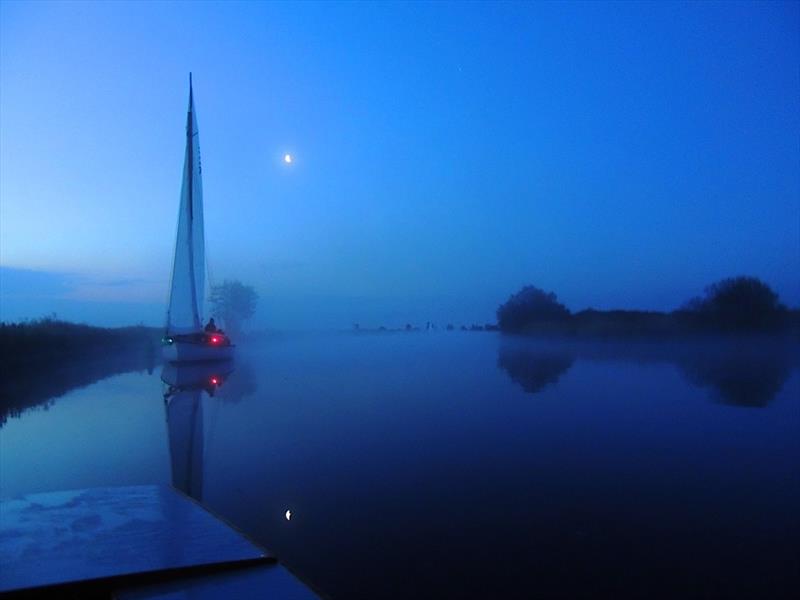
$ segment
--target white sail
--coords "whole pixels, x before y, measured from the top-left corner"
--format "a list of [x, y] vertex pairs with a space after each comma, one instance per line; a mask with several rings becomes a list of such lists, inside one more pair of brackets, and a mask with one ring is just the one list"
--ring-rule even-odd
[[201, 166], [199, 144], [199, 138], [190, 77], [190, 90], [186, 132], [186, 146], [181, 195], [178, 219], [178, 225], [166, 327], [168, 335], [202, 332], [206, 269], [205, 261]]

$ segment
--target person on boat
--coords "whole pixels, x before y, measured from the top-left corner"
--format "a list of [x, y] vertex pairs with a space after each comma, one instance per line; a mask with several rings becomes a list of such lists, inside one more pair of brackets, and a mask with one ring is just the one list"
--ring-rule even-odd
[[220, 331], [216, 326], [215, 322], [213, 317], [211, 317], [208, 323], [205, 327], [205, 332], [210, 333], [215, 333]]

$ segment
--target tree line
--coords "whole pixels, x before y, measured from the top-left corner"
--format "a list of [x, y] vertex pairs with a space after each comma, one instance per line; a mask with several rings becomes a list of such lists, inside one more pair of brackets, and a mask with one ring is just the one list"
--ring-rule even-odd
[[589, 309], [573, 313], [554, 294], [531, 285], [522, 288], [497, 308], [497, 322], [501, 331], [510, 333], [537, 332], [664, 334], [679, 332], [776, 332], [798, 325], [798, 311], [788, 309], [780, 300], [778, 294], [757, 277], [741, 276], [720, 280], [706, 287], [702, 295], [691, 299], [681, 306], [670, 312], [623, 310], [600, 311]]

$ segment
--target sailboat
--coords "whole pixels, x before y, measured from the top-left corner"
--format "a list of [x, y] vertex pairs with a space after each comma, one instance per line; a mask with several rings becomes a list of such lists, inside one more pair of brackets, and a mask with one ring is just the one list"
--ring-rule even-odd
[[162, 342], [164, 360], [171, 362], [185, 362], [227, 360], [233, 356], [233, 346], [227, 335], [214, 327], [203, 327], [203, 311], [205, 294], [206, 274], [201, 167], [198, 130], [193, 98], [191, 73], [186, 131], [186, 144], [182, 186], [179, 205], [178, 224], [165, 332]]

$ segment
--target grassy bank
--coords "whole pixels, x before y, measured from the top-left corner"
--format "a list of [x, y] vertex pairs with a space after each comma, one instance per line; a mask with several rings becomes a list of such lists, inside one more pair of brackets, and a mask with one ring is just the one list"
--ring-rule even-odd
[[75, 360], [104, 357], [122, 352], [156, 350], [161, 334], [161, 329], [141, 326], [114, 328], [104, 328], [72, 323], [49, 318], [39, 320], [19, 323], [0, 323], [0, 354], [4, 370], [22, 368], [32, 365], [40, 365], [55, 361]]
[[40, 320], [20, 323], [0, 323], [0, 427], [10, 417], [17, 416], [27, 409], [39, 405], [44, 405], [74, 388], [85, 386], [115, 374], [138, 370], [151, 370], [157, 361], [161, 330], [142, 326], [115, 328], [103, 328], [71, 323], [48, 318]]

